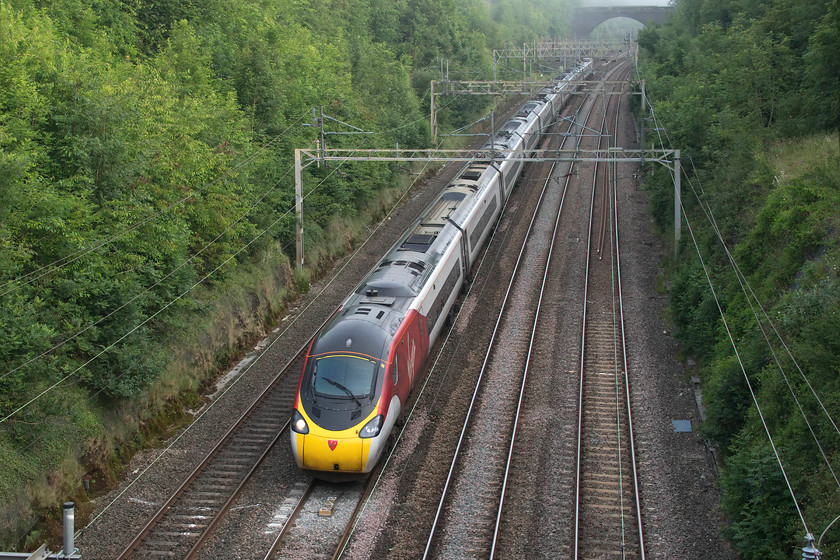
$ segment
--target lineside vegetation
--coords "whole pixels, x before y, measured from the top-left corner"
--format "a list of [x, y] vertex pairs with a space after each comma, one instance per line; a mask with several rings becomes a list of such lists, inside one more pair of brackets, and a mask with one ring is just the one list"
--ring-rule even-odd
[[[643, 71], [658, 119], [657, 125], [668, 131], [668, 146], [683, 149], [683, 202], [703, 259], [702, 264], [685, 229], [678, 258], [668, 271], [670, 310], [686, 356], [696, 360], [708, 413], [702, 431], [722, 457], [722, 507], [728, 518], [727, 534], [743, 559], [778, 559], [800, 557], [805, 530], [751, 397], [744, 374], [748, 376], [808, 527], [817, 538], [840, 512], [840, 485], [831, 471], [840, 472], [840, 436], [807, 385], [806, 377], [836, 422], [840, 413], [840, 242], [840, 158], [837, 133], [840, 122], [840, 11], [837, 0], [677, 0], [671, 22], [639, 33]], [[673, 227], [672, 178], [659, 172], [648, 183], [654, 213], [664, 233]], [[840, 533], [836, 526], [826, 534], [820, 547], [826, 558], [840, 555]], [[739, 355], [734, 352], [704, 271], [708, 270]], [[732, 254], [750, 289], [743, 289], [720, 240]], [[779, 343], [768, 318], [780, 333], [792, 355]], [[829, 461], [824, 461], [810, 429], [815, 433]], [[802, 408], [794, 400], [788, 381]]]

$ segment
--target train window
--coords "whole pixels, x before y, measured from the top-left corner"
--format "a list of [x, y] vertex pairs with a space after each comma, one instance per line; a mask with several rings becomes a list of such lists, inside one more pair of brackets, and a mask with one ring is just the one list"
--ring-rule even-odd
[[461, 272], [460, 263], [458, 260], [453, 268], [447, 278], [441, 290], [438, 294], [427, 315], [427, 319], [428, 329], [431, 330], [437, 322], [440, 316], [443, 306], [453, 291], [460, 277]]
[[394, 355], [394, 362], [393, 360], [391, 375], [392, 373], [392, 382], [394, 386], [398, 383], [399, 375], [398, 368], [399, 370], [398, 363], [398, 357], [396, 353]]
[[349, 398], [354, 400], [358, 397], [368, 397], [373, 394], [373, 385], [375, 380], [377, 368], [377, 362], [368, 358], [345, 354], [341, 355], [328, 355], [317, 359], [313, 373], [313, 385], [316, 393], [322, 396], [337, 398]]
[[476, 226], [475, 230], [470, 234], [470, 243], [471, 247], [475, 247], [482, 234], [483, 234], [491, 218], [497, 207], [497, 201], [495, 195], [493, 194], [491, 203], [488, 205]]

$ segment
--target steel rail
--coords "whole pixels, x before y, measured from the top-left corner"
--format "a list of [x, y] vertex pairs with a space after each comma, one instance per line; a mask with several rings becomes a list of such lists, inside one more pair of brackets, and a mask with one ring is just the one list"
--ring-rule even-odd
[[288, 419], [284, 426], [278, 432], [248, 472], [243, 478], [204, 530], [197, 541], [185, 557], [185, 560], [189, 560], [193, 559], [220, 522], [228, 512], [233, 503], [240, 494], [246, 485], [253, 477], [265, 459], [277, 443], [290, 427], [292, 421]]
[[590, 201], [590, 208], [587, 238], [586, 264], [584, 276], [584, 285], [581, 340], [580, 347], [580, 360], [578, 422], [576, 465], [575, 514], [574, 537], [574, 553], [573, 558], [577, 560], [579, 556], [578, 552], [580, 521], [580, 494], [581, 450], [583, 417], [584, 371], [586, 332], [586, 324], [590, 265], [590, 255], [592, 248], [592, 227], [594, 219], [595, 193], [595, 186], [597, 182], [597, 164], [596, 162]]
[[[363, 487], [358, 492], [358, 499], [350, 516], [347, 521], [341, 536], [335, 545], [324, 546], [324, 549], [332, 548], [332, 553], [328, 556], [333, 560], [337, 560], [341, 557], [352, 534], [357, 520], [364, 506], [366, 499], [372, 491], [376, 480], [383, 467], [381, 463], [374, 468]], [[271, 560], [280, 552], [282, 543], [291, 531], [293, 523], [304, 509], [313, 491], [320, 482], [310, 477], [308, 485], [297, 502], [292, 512], [284, 523], [264, 557], [264, 560]]]
[[[548, 279], [551, 261], [566, 195], [571, 178], [574, 163], [571, 163], [563, 185], [563, 192], [556, 217], [537, 303], [536, 313], [532, 328], [522, 380], [510, 438], [510, 443], [505, 468], [490, 552], [490, 560], [494, 560], [507, 487], [515, 442], [531, 358], [532, 357], [544, 292]], [[554, 162], [548, 174], [547, 182], [554, 180], [552, 176], [557, 163]], [[565, 142], [568, 137], [563, 137], [561, 144]]]
[[[627, 417], [626, 428], [622, 432], [620, 416], [619, 379], [616, 371], [615, 379], [616, 391], [616, 442], [618, 446], [619, 499], [621, 545], [622, 555], [626, 552], [626, 528], [624, 524], [624, 497], [621, 453], [623, 434], [629, 441], [633, 483], [633, 495], [638, 533], [640, 558], [644, 560], [644, 541], [634, 439], [633, 434], [626, 340], [624, 330], [623, 300], [621, 294], [619, 237], [618, 228], [618, 207], [617, 188], [613, 188], [611, 204], [606, 204], [610, 194], [609, 183], [617, 186], [617, 167], [613, 161], [611, 173], [608, 162], [606, 173], [607, 184], [600, 215], [601, 222], [598, 255], [602, 258], [606, 220], [610, 218], [610, 243], [614, 250], [610, 254], [613, 285], [611, 298], [613, 302], [613, 332], [614, 347], [621, 346], [621, 367], [626, 400], [624, 404]], [[595, 193], [598, 176], [597, 170], [593, 178], [593, 191], [590, 209], [590, 219], [583, 307], [583, 321], [581, 334], [580, 389], [579, 397], [575, 511], [574, 546], [574, 559], [579, 558], [580, 554], [582, 442], [585, 376], [586, 338], [587, 329], [586, 320], [589, 286], [592, 239], [592, 222], [594, 218]], [[608, 135], [613, 140], [618, 129], [619, 113], [618, 108], [614, 104], [612, 108], [606, 107], [601, 129], [606, 132], [607, 116], [611, 111], [614, 115], [613, 133]], [[619, 366], [617, 351], [614, 350], [613, 362]], [[607, 211], [608, 205], [613, 208], [612, 216]], [[616, 298], [618, 310], [616, 318]], [[614, 332], [618, 328], [620, 333]]]
[[[331, 560], [339, 560], [343, 554], [352, 536], [359, 516], [363, 510], [369, 497], [375, 487], [381, 473], [385, 465], [381, 461], [373, 470], [368, 478], [364, 488], [361, 493], [360, 497], [349, 519], [346, 527], [331, 557]], [[392, 445], [396, 445], [395, 441]]]
[[[627, 420], [631, 459], [633, 484], [639, 541], [640, 560], [645, 560], [645, 544], [638, 476], [638, 471], [632, 415], [629, 369], [628, 364], [621, 276], [620, 242], [618, 212], [618, 178], [617, 165], [613, 162], [613, 183], [616, 187], [613, 191], [613, 218], [615, 225], [615, 256], [617, 275], [619, 308], [619, 322], [620, 330], [625, 389]], [[617, 137], [620, 110], [617, 110], [614, 128]]]
[[263, 560], [271, 560], [275, 555], [279, 548], [282, 541], [288, 533], [290, 529], [304, 507], [316, 484], [315, 480], [310, 478], [308, 485], [297, 502], [292, 512], [275, 538]]
[[548, 178], [544, 184], [526, 232], [502, 302], [476, 383], [450, 466], [441, 496], [429, 534], [423, 556], [423, 560], [428, 558], [443, 508], [452, 480], [460, 452], [464, 441], [471, 416], [482, 385], [483, 379], [508, 302], [515, 281], [518, 277], [518, 272], [535, 222], [551, 179], [550, 173]]

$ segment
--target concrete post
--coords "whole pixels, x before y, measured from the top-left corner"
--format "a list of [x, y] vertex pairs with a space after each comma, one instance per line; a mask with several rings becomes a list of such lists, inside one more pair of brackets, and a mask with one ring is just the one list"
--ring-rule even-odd
[[319, 163], [326, 163], [323, 161], [324, 155], [324, 150], [326, 149], [325, 138], [325, 133], [324, 129], [325, 117], [323, 110], [323, 106], [320, 106], [320, 136], [319, 159]]
[[432, 138], [432, 142], [433, 146], [437, 146], [437, 138], [438, 134], [437, 129], [436, 106], [435, 87], [435, 82], [433, 79], [430, 84], [431, 88], [430, 105], [430, 122]]

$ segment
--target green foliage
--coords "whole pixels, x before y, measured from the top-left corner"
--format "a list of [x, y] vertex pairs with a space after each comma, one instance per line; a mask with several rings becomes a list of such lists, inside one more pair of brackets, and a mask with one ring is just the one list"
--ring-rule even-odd
[[743, 446], [732, 458], [732, 467], [723, 475], [722, 485], [729, 489], [724, 495], [722, 507], [730, 516], [732, 521], [727, 533], [745, 559], [767, 559], [784, 560], [792, 557], [793, 545], [783, 537], [796, 527], [790, 522], [798, 517], [775, 457], [767, 444], [752, 448], [746, 441]]
[[[840, 492], [822, 453], [839, 472], [840, 439], [822, 407], [834, 414], [840, 404], [840, 284], [838, 280], [840, 215], [840, 158], [837, 135], [823, 134], [837, 129], [840, 92], [838, 7], [835, 0], [712, 1], [678, 0], [670, 24], [640, 31], [644, 72], [660, 125], [668, 130], [672, 148], [681, 148], [691, 181], [684, 180], [683, 203], [710, 279], [700, 269], [687, 240], [671, 273], [671, 311], [685, 351], [699, 360], [708, 414], [702, 433], [720, 452], [726, 465], [721, 480], [723, 507], [731, 522], [727, 532], [743, 558], [789, 558], [797, 555], [805, 532], [776, 458], [769, 445], [764, 423], [772, 436], [798, 502], [812, 531], [819, 533], [835, 518]], [[664, 229], [670, 226], [672, 182], [659, 174], [648, 185], [657, 222]], [[718, 231], [749, 284], [748, 291], [738, 279], [718, 239]], [[830, 531], [821, 545], [825, 556], [838, 554], [840, 540]], [[707, 284], [714, 285], [729, 330], [725, 329]], [[762, 423], [746, 380], [763, 412]], [[714, 212], [714, 230], [707, 216], [708, 208]]]
[[806, 65], [806, 78], [810, 86], [806, 91], [805, 106], [808, 114], [815, 122], [815, 126], [823, 130], [840, 130], [840, 70], [840, 59], [837, 55], [840, 50], [840, 27], [837, 22], [840, 21], [840, 2], [833, 0], [826, 3], [826, 11], [809, 40], [808, 48], [803, 58]]

